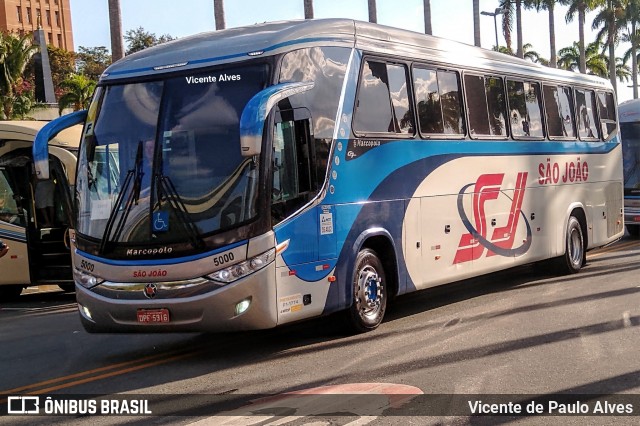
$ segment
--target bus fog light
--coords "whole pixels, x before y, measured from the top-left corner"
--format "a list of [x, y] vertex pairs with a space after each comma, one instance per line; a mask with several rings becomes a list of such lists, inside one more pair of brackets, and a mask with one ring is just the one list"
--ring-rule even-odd
[[80, 304], [78, 304], [78, 307], [82, 315], [89, 319], [89, 320], [93, 320], [92, 317], [90, 310], [87, 307]]
[[235, 311], [235, 315], [237, 316], [242, 314], [248, 310], [250, 306], [251, 302], [251, 298], [249, 298], [241, 301], [236, 304]]
[[275, 248], [245, 261], [215, 272], [206, 277], [223, 284], [227, 284], [237, 280], [257, 271], [262, 269], [275, 260]]

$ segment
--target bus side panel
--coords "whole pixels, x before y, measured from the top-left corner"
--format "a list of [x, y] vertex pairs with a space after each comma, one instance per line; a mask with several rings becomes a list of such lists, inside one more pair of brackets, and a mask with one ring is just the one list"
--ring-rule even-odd
[[7, 284], [21, 284], [28, 285], [31, 283], [30, 279], [28, 249], [26, 240], [25, 229], [0, 222], [0, 239], [10, 247], [9, 252], [0, 259], [0, 285]]

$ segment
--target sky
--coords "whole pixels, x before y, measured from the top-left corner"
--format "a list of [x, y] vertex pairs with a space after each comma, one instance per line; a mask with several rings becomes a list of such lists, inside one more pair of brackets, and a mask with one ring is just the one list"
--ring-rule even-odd
[[[167, 34], [178, 38], [216, 29], [213, 14], [213, 0], [120, 0], [123, 30], [123, 34], [139, 27], [158, 36]], [[235, 27], [270, 21], [304, 18], [303, 0], [224, 0], [226, 28]], [[107, 0], [70, 0], [71, 4], [73, 34], [75, 48], [105, 46], [110, 50], [110, 39]], [[432, 26], [433, 35], [473, 45], [473, 27], [472, 0], [431, 0]], [[424, 33], [423, 12], [423, 0], [377, 0], [378, 23]], [[530, 43], [535, 51], [545, 58], [550, 58], [547, 11], [540, 12], [526, 11], [522, 14], [524, 43]], [[314, 18], [351, 18], [366, 21], [368, 17], [367, 0], [314, 0]], [[555, 11], [556, 45], [557, 49], [569, 46], [578, 39], [577, 17], [572, 23], [565, 23], [566, 6], [557, 6]], [[490, 49], [495, 43], [494, 19], [489, 16], [481, 16], [481, 46]], [[618, 102], [632, 98], [632, 91], [627, 82], [618, 82]], [[590, 29], [595, 12], [587, 15], [585, 30], [587, 43], [595, 39], [595, 32]], [[480, 0], [480, 11], [493, 12], [498, 6], [499, 0]], [[501, 32], [501, 21], [498, 15], [498, 39], [501, 45], [506, 45]], [[623, 44], [618, 50], [619, 57], [629, 46]], [[514, 25], [512, 40], [514, 50], [516, 41]]]

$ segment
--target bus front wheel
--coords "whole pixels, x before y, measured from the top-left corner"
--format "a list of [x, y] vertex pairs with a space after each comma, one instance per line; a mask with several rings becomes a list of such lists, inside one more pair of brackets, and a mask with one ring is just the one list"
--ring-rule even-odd
[[355, 262], [353, 285], [353, 297], [351, 306], [347, 312], [347, 321], [350, 331], [357, 333], [363, 333], [377, 328], [383, 320], [386, 309], [387, 301], [387, 287], [385, 271], [382, 264], [375, 251], [368, 249], [364, 249], [359, 252]]
[[0, 302], [13, 301], [17, 299], [20, 295], [24, 287], [21, 285], [0, 285]]
[[584, 263], [585, 253], [583, 229], [579, 221], [575, 216], [571, 216], [569, 219], [565, 236], [565, 254], [559, 258], [559, 264], [560, 272], [566, 274], [571, 274], [576, 273], [580, 270]]

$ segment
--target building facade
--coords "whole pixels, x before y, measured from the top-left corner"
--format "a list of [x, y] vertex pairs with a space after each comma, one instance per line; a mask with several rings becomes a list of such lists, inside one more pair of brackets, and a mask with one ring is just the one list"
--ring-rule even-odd
[[5, 30], [22, 34], [30, 33], [41, 27], [44, 31], [47, 44], [70, 51], [74, 51], [70, 5], [70, 0], [0, 0], [0, 30]]

